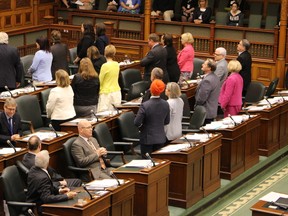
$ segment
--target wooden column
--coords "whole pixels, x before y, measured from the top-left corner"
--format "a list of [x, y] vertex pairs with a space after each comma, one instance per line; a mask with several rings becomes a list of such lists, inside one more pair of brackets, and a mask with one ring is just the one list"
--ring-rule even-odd
[[151, 0], [145, 0], [144, 15], [145, 15], [144, 22], [145, 23], [144, 28], [144, 40], [148, 41], [148, 37], [150, 33], [150, 25], [151, 9]]
[[106, 21], [108, 22], [104, 22], [104, 23], [106, 27], [106, 34], [109, 39], [109, 41], [111, 41], [111, 37], [114, 37], [114, 22]]
[[39, 4], [39, 0], [33, 0], [33, 25], [38, 25], [39, 23], [39, 15], [38, 10]]
[[280, 86], [283, 87], [284, 86], [285, 70], [285, 49], [287, 33], [286, 31], [287, 25], [287, 0], [282, 0], [281, 3], [281, 10], [280, 23], [279, 42], [278, 51], [278, 55], [276, 63], [276, 72], [278, 78], [279, 76], [280, 80]]

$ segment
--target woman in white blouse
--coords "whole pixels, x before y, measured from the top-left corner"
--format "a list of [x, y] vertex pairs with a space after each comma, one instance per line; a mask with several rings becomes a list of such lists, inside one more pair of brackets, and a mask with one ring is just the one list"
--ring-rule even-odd
[[73, 103], [74, 97], [74, 93], [70, 85], [70, 81], [69, 76], [67, 72], [61, 69], [55, 72], [56, 80], [57, 87], [53, 88], [50, 92], [48, 100], [46, 106], [47, 115], [51, 120], [52, 126], [56, 129], [54, 130], [60, 131], [60, 124], [64, 122], [68, 121], [74, 118], [76, 114], [74, 108]]

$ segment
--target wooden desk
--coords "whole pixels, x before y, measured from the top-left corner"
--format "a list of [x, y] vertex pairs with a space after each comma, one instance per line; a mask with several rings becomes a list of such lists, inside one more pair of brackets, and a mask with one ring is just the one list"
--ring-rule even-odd
[[[32, 95], [36, 95], [39, 101], [41, 100], [40, 95], [41, 91], [45, 90], [46, 88], [47, 90], [47, 87], [43, 87], [39, 88], [37, 87], [36, 91], [34, 91], [34, 88], [30, 87], [28, 88], [21, 88], [13, 90], [12, 90], [13, 96], [13, 98], [17, 98], [23, 95], [28, 95], [26, 94]], [[0, 110], [3, 110], [4, 108], [4, 104], [7, 97], [0, 97]], [[15, 93], [13, 93], [14, 92], [15, 90]]]
[[187, 85], [183, 87], [181, 87], [181, 92], [186, 94], [189, 102], [190, 108], [192, 110], [194, 110], [195, 98], [196, 90], [198, 85], [196, 84], [190, 84], [187, 88]]
[[[63, 143], [64, 143], [70, 138], [74, 136], [76, 136], [77, 135], [71, 132], [65, 132], [64, 131], [65, 135], [59, 137], [55, 137], [50, 140], [42, 140], [42, 150], [48, 150], [50, 156], [50, 160], [49, 165], [52, 167], [64, 176], [68, 176], [68, 172], [64, 154], [63, 147]], [[27, 148], [27, 142], [28, 141], [24, 140], [27, 136], [31, 136], [29, 135], [22, 137], [16, 141], [16, 146], [18, 147]], [[51, 134], [51, 131], [40, 131], [43, 132], [50, 132]], [[59, 134], [62, 132], [58, 132]]]
[[124, 109], [128, 110], [132, 110], [135, 115], [136, 115], [138, 111], [141, 104], [142, 98], [142, 97], [138, 98], [137, 98], [133, 100], [122, 104], [116, 107], [119, 109], [124, 110], [122, 109], [126, 110]]
[[288, 215], [288, 212], [282, 209], [276, 209], [268, 208], [269, 203], [268, 203], [265, 201], [259, 200], [258, 202], [253, 205], [250, 209], [252, 212], [252, 216], [263, 216], [284, 215]]
[[280, 109], [279, 124], [279, 147], [280, 149], [288, 145], [288, 101], [283, 102], [285, 103], [280, 104]]
[[[161, 152], [157, 151], [152, 153], [153, 157], [163, 159], [167, 159], [171, 161], [170, 171], [169, 192], [169, 205], [171, 205], [183, 208], [188, 208], [204, 197], [211, 193], [220, 187], [220, 158], [221, 134], [215, 134], [211, 139], [194, 147], [178, 152]], [[172, 143], [183, 143], [183, 140], [177, 139]]]
[[120, 167], [113, 171], [118, 178], [126, 179], [131, 178], [135, 180], [135, 186], [134, 209], [134, 214], [138, 216], [151, 216], [155, 215], [160, 216], [169, 215], [168, 206], [168, 196], [169, 178], [170, 162], [168, 161], [157, 160], [156, 162], [160, 162], [157, 166], [150, 168], [143, 169], [139, 168], [130, 168]]

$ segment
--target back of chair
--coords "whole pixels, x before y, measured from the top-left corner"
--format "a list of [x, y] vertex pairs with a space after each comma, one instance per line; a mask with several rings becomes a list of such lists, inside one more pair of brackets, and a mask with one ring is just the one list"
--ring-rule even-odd
[[49, 96], [50, 92], [52, 88], [47, 88], [49, 89], [46, 89], [42, 91], [41, 91], [40, 95], [41, 93], [41, 102], [40, 100], [41, 104], [41, 109], [43, 114], [46, 114], [46, 106]]
[[126, 99], [128, 101], [132, 100], [136, 98], [141, 97], [141, 94], [143, 94], [143, 96], [148, 88], [148, 82], [146, 81], [138, 81], [140, 82], [133, 83], [130, 88], [127, 94]]
[[226, 25], [226, 20], [227, 12], [225, 11], [217, 11], [216, 14], [216, 24], [219, 25]]
[[202, 126], [203, 126], [206, 116], [206, 108], [203, 106], [197, 105], [199, 106], [196, 106], [193, 114], [190, 120], [190, 123], [188, 128], [191, 129], [198, 129]]
[[140, 70], [130, 68], [132, 69], [127, 69], [121, 72], [120, 77], [121, 75], [120, 81], [120, 85], [122, 89], [124, 92], [128, 92], [132, 84], [142, 80], [141, 74]]
[[43, 127], [43, 121], [41, 115], [41, 111], [37, 96], [35, 95], [24, 95], [15, 99], [17, 104], [17, 111], [19, 114], [22, 120], [31, 121], [33, 125], [34, 129], [36, 129], [42, 127]]
[[251, 28], [261, 28], [262, 14], [250, 14], [249, 16], [248, 27]]
[[252, 81], [249, 86], [246, 93], [245, 100], [246, 103], [255, 103], [263, 99], [265, 92], [265, 87], [261, 82], [253, 81]]
[[[3, 184], [4, 199], [7, 201], [12, 201], [25, 202], [26, 198], [24, 190], [24, 186], [17, 168], [14, 164], [13, 166], [6, 167], [3, 171], [1, 176], [2, 186]], [[13, 216], [20, 215], [22, 211], [23, 206], [14, 206], [12, 207], [8, 205], [10, 215]]]
[[24, 74], [22, 74], [21, 86], [23, 87], [27, 85], [28, 84], [27, 79], [31, 79], [31, 74], [29, 75], [28, 76], [27, 72], [29, 68], [32, 64], [34, 56], [35, 55], [28, 55], [24, 56], [20, 58], [23, 68]]
[[76, 137], [73, 137], [69, 139], [63, 144], [64, 155], [65, 155], [66, 162], [68, 166], [72, 166], [75, 167], [76, 165], [73, 158], [71, 154], [71, 147], [74, 142], [76, 139]]
[[194, 58], [194, 62], [193, 60], [194, 66], [193, 73], [191, 79], [196, 79], [198, 75], [202, 75], [203, 73], [202, 69], [201, 71], [202, 65], [204, 62], [204, 60], [198, 58]]
[[189, 120], [191, 116], [190, 111], [191, 111], [189, 102], [186, 94], [184, 93], [183, 92], [180, 96], [180, 97], [183, 101], [184, 102], [183, 111], [183, 117], [189, 118]]
[[271, 96], [275, 91], [277, 87], [279, 80], [280, 79], [276, 77], [274, 80], [272, 80], [270, 84], [269, 85], [269, 86], [266, 91], [265, 96], [270, 97], [271, 97]]
[[25, 187], [26, 186], [27, 188], [27, 179], [29, 170], [21, 161], [17, 160], [16, 163], [16, 165], [19, 171], [19, 173], [21, 177], [22, 181]]
[[139, 129], [134, 124], [135, 114], [131, 111], [129, 112], [124, 112], [118, 117], [119, 131], [120, 129], [121, 138], [139, 139]]
[[112, 136], [106, 123], [104, 122], [102, 123], [96, 124], [93, 132], [93, 136], [97, 139], [98, 142], [101, 147], [105, 147], [108, 151], [115, 151], [115, 145], [114, 147]]

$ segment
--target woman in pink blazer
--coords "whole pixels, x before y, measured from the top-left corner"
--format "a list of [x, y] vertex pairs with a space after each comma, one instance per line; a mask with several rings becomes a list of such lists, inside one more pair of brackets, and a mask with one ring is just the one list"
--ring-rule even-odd
[[183, 78], [184, 79], [186, 80], [191, 78], [194, 67], [194, 62], [193, 64], [194, 58], [194, 53], [195, 55], [194, 49], [192, 45], [194, 41], [194, 39], [191, 33], [185, 33], [181, 35], [181, 40], [182, 44], [184, 47], [179, 53], [177, 57], [178, 64], [181, 72], [180, 78], [180, 82]]
[[230, 114], [231, 115], [237, 115], [241, 109], [242, 105], [242, 98], [243, 80], [239, 72], [242, 68], [242, 67], [239, 61], [235, 60], [231, 60], [228, 64], [227, 68], [229, 72], [231, 72], [230, 76], [224, 81], [219, 97], [219, 102], [224, 112], [224, 117], [226, 117]]

